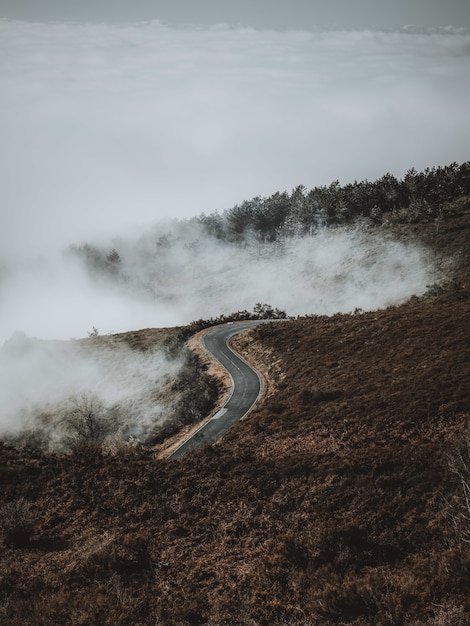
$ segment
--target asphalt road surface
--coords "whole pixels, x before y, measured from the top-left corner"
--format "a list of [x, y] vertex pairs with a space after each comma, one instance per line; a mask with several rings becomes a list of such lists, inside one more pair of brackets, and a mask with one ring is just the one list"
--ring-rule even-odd
[[221, 409], [214, 416], [174, 450], [168, 457], [173, 458], [181, 458], [189, 451], [217, 441], [238, 421], [250, 410], [260, 396], [262, 388], [262, 383], [259, 374], [228, 347], [228, 340], [236, 334], [260, 324], [260, 321], [246, 321], [216, 326], [203, 335], [202, 343], [207, 350], [212, 353], [229, 374], [232, 382], [232, 393]]

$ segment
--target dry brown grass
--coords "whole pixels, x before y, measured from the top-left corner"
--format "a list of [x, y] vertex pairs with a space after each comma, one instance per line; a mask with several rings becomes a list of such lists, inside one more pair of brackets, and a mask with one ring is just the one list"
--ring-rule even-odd
[[449, 505], [461, 496], [461, 486], [447, 459], [463, 435], [469, 412], [470, 369], [468, 355], [469, 299], [469, 216], [466, 204], [435, 225], [392, 226], [404, 236], [417, 236], [457, 260], [448, 285], [431, 296], [395, 308], [369, 313], [305, 319], [259, 327], [237, 341], [245, 356], [254, 354], [273, 378], [272, 393], [218, 444], [191, 454], [180, 461], [157, 460], [153, 452], [144, 449], [128, 455], [106, 455], [83, 449], [64, 457], [0, 446], [0, 490], [3, 506], [23, 496], [34, 507], [35, 523], [29, 542], [23, 546], [3, 545], [0, 567], [0, 624], [246, 625], [463, 626], [470, 621], [469, 589], [470, 551], [457, 535], [462, 529], [449, 523]]

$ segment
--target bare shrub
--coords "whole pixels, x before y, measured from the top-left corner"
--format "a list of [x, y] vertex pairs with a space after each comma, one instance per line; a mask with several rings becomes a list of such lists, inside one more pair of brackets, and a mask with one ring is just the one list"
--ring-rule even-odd
[[64, 439], [65, 443], [72, 449], [85, 445], [100, 446], [102, 445], [106, 437], [111, 431], [111, 420], [102, 402], [96, 395], [88, 393], [84, 393], [71, 400], [71, 408], [65, 417], [63, 426], [66, 432]]
[[27, 544], [33, 532], [35, 519], [30, 502], [24, 498], [21, 497], [14, 501], [4, 505], [0, 510], [0, 531], [4, 540], [7, 544], [15, 547], [19, 547]]

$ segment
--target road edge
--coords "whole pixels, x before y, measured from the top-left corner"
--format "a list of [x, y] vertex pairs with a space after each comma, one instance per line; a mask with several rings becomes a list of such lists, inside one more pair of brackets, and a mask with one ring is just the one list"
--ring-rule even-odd
[[[227, 322], [227, 323], [209, 327], [200, 331], [191, 337], [187, 343], [188, 347], [195, 352], [206, 366], [208, 366], [208, 373], [220, 379], [225, 390], [220, 396], [216, 406], [210, 414], [190, 428], [170, 446], [160, 453], [163, 458], [171, 458], [174, 453], [190, 439], [196, 435], [213, 417], [219, 413], [230, 399], [234, 392], [234, 382], [231, 375], [212, 353], [207, 348], [204, 343], [204, 336], [212, 329], [216, 327], [225, 326], [236, 324], [236, 322]], [[244, 328], [228, 339], [227, 346], [233, 353], [255, 372], [260, 382], [260, 390], [256, 399], [250, 408], [243, 416], [241, 420], [245, 419], [264, 396], [267, 385], [267, 380], [263, 372], [259, 370], [231, 345], [232, 339], [247, 331], [251, 330], [257, 326], [253, 325], [252, 327]]]

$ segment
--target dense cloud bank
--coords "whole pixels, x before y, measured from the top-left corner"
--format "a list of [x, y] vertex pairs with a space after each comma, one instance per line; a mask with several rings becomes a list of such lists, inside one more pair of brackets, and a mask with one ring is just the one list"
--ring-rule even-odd
[[[174, 28], [155, 22], [125, 25], [43, 24], [0, 20], [0, 131], [1, 211], [0, 250], [1, 342], [18, 329], [42, 338], [82, 337], [95, 325], [103, 332], [182, 323], [203, 315], [217, 315], [229, 308], [252, 307], [264, 294], [255, 294], [261, 282], [267, 299], [271, 277], [260, 265], [259, 281], [251, 275], [229, 293], [227, 271], [216, 277], [216, 255], [235, 256], [246, 269], [245, 253], [216, 250], [213, 263], [208, 260], [210, 246], [194, 267], [176, 272], [180, 257], [170, 262], [170, 269], [148, 269], [150, 262], [143, 262], [142, 276], [135, 277], [137, 252], [126, 249], [163, 217], [184, 217], [224, 210], [247, 198], [298, 187], [376, 178], [387, 171], [400, 177], [409, 169], [466, 159], [470, 136], [468, 122], [470, 33], [456, 30], [431, 32], [335, 31], [273, 31], [223, 27]], [[88, 242], [108, 252], [117, 244], [125, 273], [131, 276], [136, 294], [112, 281], [97, 283], [79, 260], [61, 253], [72, 243]], [[315, 301], [318, 313], [357, 305], [380, 306], [389, 298], [363, 302], [337, 296], [332, 300], [309, 291], [312, 280], [318, 285], [318, 268], [314, 268], [307, 284], [287, 278], [298, 291], [271, 298], [273, 306], [285, 306], [290, 313], [304, 312]], [[299, 250], [321, 249], [321, 242], [296, 246], [283, 259], [281, 275], [296, 270], [305, 277]], [[138, 286], [145, 278], [151, 284], [146, 297]], [[337, 264], [322, 280], [342, 272]], [[198, 233], [181, 238], [189, 246]], [[278, 272], [281, 256], [270, 266]]]
[[10, 258], [116, 232], [142, 229], [143, 225], [161, 216], [189, 216], [229, 207], [242, 199], [303, 185], [327, 184], [337, 178], [342, 182], [375, 178], [388, 171], [400, 177], [407, 170], [467, 159], [470, 134], [468, 123], [470, 72], [470, 34], [465, 31], [420, 32], [346, 31], [262, 31], [246, 28], [213, 27], [175, 28], [155, 22], [128, 25], [40, 24], [4, 20], [0, 22], [0, 70], [1, 198], [4, 226], [0, 234], [1, 256]]

